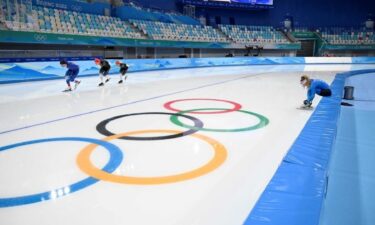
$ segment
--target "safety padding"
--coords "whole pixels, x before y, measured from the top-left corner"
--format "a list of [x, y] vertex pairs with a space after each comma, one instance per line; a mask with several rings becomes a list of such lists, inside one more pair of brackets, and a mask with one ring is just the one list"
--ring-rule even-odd
[[[133, 59], [119, 60], [129, 65], [129, 72], [160, 70], [204, 67], [227, 66], [265, 65], [294, 65], [337, 64], [366, 64], [375, 63], [375, 57], [362, 57], [358, 58], [344, 57], [263, 57], [226, 57], [222, 58], [193, 58], [149, 59]], [[65, 76], [66, 69], [61, 67], [58, 61], [48, 61], [42, 62], [32, 62], [0, 63], [0, 84], [5, 83], [12, 83], [30, 81], [35, 81], [57, 79], [61, 79]], [[82, 61], [72, 61], [80, 67], [79, 77], [98, 75], [99, 69], [95, 64], [93, 60], [86, 60]], [[119, 74], [119, 69], [115, 64], [115, 60], [108, 60], [111, 67], [110, 74]]]
[[346, 77], [375, 72], [374, 68], [368, 70], [361, 70], [342, 73], [337, 74], [331, 86], [332, 90], [332, 96], [323, 98], [284, 158], [276, 172], [245, 221], [244, 224], [249, 225], [317, 225], [319, 221], [322, 203], [324, 198], [327, 184], [327, 172], [331, 154], [335, 141], [337, 129], [337, 124], [340, 114], [340, 105], [342, 98]]

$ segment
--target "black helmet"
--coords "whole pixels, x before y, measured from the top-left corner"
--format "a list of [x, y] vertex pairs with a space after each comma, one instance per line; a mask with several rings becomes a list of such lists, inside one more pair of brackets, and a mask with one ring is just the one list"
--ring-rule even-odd
[[67, 65], [67, 61], [65, 60], [61, 60], [60, 63], [60, 65]]

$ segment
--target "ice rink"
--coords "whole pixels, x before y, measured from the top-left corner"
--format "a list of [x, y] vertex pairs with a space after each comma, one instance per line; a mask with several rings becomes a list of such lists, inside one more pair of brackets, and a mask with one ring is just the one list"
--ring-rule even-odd
[[[312, 111], [297, 109], [306, 97], [306, 91], [298, 83], [302, 73], [331, 83], [337, 72], [373, 68], [375, 65], [309, 65], [246, 66], [181, 69], [147, 72], [129, 73], [126, 84], [117, 84], [118, 75], [112, 75], [110, 81], [103, 87], [97, 87], [99, 77], [81, 78], [82, 82], [75, 92], [65, 93], [61, 92], [65, 87], [65, 80], [56, 80], [0, 85], [0, 225], [62, 225], [71, 224], [152, 225], [238, 225], [242, 224], [273, 175], [282, 159], [310, 116]], [[321, 98], [315, 97], [313, 105], [317, 105]]]

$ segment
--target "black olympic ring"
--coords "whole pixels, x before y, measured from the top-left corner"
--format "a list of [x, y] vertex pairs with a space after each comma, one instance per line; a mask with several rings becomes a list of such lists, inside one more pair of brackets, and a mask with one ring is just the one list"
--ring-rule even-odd
[[158, 140], [162, 140], [176, 138], [181, 137], [195, 133], [199, 130], [195, 129], [198, 127], [203, 129], [203, 122], [200, 120], [192, 116], [175, 113], [159, 112], [143, 112], [145, 113], [140, 113], [126, 114], [117, 116], [101, 121], [96, 127], [97, 131], [101, 134], [105, 135], [106, 136], [110, 136], [115, 135], [106, 128], [107, 124], [112, 121], [121, 118], [131, 116], [144, 115], [157, 114], [164, 115], [179, 116], [184, 117], [193, 121], [194, 123], [194, 129], [190, 129], [186, 131], [177, 134], [161, 136], [151, 137], [133, 137], [131, 136], [121, 137], [118, 139], [129, 140], [140, 140], [145, 141]]

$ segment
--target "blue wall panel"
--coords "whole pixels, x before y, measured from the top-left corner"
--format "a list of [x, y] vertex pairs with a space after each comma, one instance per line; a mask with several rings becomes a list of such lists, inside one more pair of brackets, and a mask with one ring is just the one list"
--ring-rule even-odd
[[[283, 65], [287, 64], [294, 65], [312, 64], [316, 63], [323, 64], [325, 59], [320, 57], [321, 61], [316, 58], [292, 57], [237, 57], [229, 58], [225, 57], [223, 58], [195, 58], [151, 59], [132, 59], [124, 60], [129, 66], [129, 72], [172, 69], [183, 68], [209, 67], [214, 66], [229, 66], [252, 65]], [[0, 63], [0, 83], [8, 83], [28, 81], [54, 79], [62, 78], [64, 75], [66, 70], [60, 66], [58, 61], [46, 61], [44, 62], [28, 62], [6, 63]], [[99, 70], [92, 60], [87, 60], [83, 61], [73, 61], [80, 66], [80, 76], [97, 75]], [[360, 63], [364, 62], [369, 63], [375, 63], [375, 57], [350, 58], [345, 58], [336, 58], [336, 63]], [[108, 60], [112, 66], [110, 73], [114, 74], [118, 73], [119, 69], [115, 64], [115, 60]], [[326, 162], [316, 162], [315, 163], [323, 164]], [[292, 161], [293, 157], [288, 159]]]
[[[280, 26], [286, 15], [289, 14], [298, 26], [310, 26], [314, 27], [325, 26], [359, 26], [365, 22], [371, 12], [373, 17], [375, 13], [375, 1], [371, 0], [362, 0], [358, 1], [352, 0], [332, 0], [328, 1], [324, 0], [305, 1], [297, 0], [275, 0], [273, 9], [258, 11], [249, 11], [210, 9], [197, 9], [197, 16], [201, 15], [207, 18], [207, 22], [211, 18], [218, 16], [222, 17], [222, 23], [229, 23], [229, 17], [234, 17], [237, 24], [267, 25]], [[177, 10], [177, 7], [173, 5], [176, 1], [170, 1], [166, 4], [166, 0], [162, 1], [139, 0], [137, 1], [146, 6], [154, 5], [162, 9], [172, 9]]]
[[93, 14], [104, 15], [104, 11], [105, 9], [109, 9], [111, 8], [110, 4], [106, 3], [97, 3], [99, 2], [91, 3], [87, 3], [79, 1], [65, 0], [32, 0], [33, 5], [35, 6], [39, 6], [43, 7], [60, 9], [64, 10], [75, 11], [85, 13]]
[[[306, 60], [301, 57], [271, 57], [267, 58], [259, 57], [242, 57], [237, 58], [203, 58], [169, 59], [130, 59], [125, 61], [129, 66], [129, 72], [182, 68], [217, 66], [240, 65], [248, 65], [255, 64], [259, 65], [282, 64], [303, 64]], [[44, 62], [31, 62], [9, 63], [0, 63], [0, 83], [7, 83], [27, 81], [38, 80], [56, 79], [61, 78], [64, 76], [66, 70], [60, 66], [58, 61], [48, 61]], [[85, 61], [73, 61], [80, 66], [80, 76], [97, 75], [99, 70], [92, 60]], [[110, 72], [113, 74], [118, 73], [119, 69], [115, 64], [115, 60], [108, 60], [112, 66]]]

